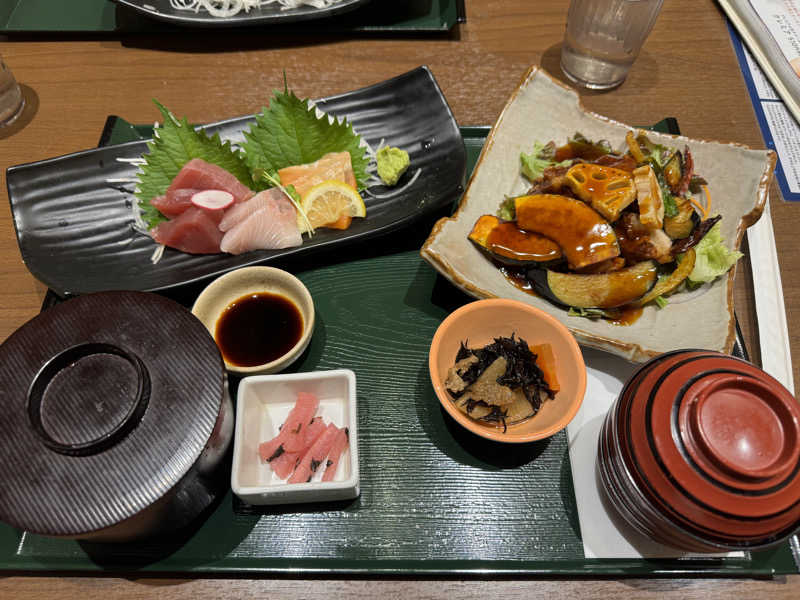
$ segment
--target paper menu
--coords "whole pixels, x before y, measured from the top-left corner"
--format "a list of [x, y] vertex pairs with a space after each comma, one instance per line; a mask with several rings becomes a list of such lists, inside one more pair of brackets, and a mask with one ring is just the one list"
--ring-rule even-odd
[[751, 6], [767, 28], [780, 49], [784, 57], [789, 63], [796, 74], [800, 77], [800, 0], [749, 0]]

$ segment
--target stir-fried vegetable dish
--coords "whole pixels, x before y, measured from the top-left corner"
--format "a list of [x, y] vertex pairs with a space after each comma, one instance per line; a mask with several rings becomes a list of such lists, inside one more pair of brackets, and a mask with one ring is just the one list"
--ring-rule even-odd
[[593, 142], [577, 134], [564, 145], [536, 143], [531, 154], [521, 154], [521, 172], [532, 183], [525, 195], [503, 199], [497, 214], [480, 216], [468, 238], [515, 282], [570, 310], [571, 315], [616, 319], [625, 310], [653, 304], [663, 308], [671, 294], [709, 282], [726, 273], [742, 254], [729, 250], [722, 239], [706, 181], [694, 171], [694, 163], [690, 148], [674, 149], [652, 142], [643, 132], [628, 131], [624, 149], [615, 152], [606, 141]]

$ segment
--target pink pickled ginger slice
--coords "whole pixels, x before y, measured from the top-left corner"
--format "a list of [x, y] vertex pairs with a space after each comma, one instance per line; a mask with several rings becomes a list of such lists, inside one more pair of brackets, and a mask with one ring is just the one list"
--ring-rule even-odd
[[304, 483], [310, 481], [320, 465], [321, 465], [327, 456], [333, 444], [339, 430], [335, 425], [331, 423], [327, 427], [323, 433], [311, 447], [306, 452], [300, 460], [294, 472], [289, 479], [287, 483]]
[[325, 430], [326, 426], [321, 417], [315, 417], [311, 423], [306, 429], [305, 438], [302, 450], [297, 452], [285, 452], [269, 463], [271, 467], [280, 479], [286, 479], [294, 469], [301, 458], [304, 451], [311, 447], [313, 444]]
[[259, 445], [259, 453], [262, 459], [267, 462], [274, 460], [287, 451], [286, 443], [291, 436], [290, 446], [298, 451], [302, 448], [302, 443], [305, 438], [307, 426], [311, 424], [319, 404], [319, 400], [315, 395], [304, 392], [300, 392], [294, 405], [276, 437]]
[[327, 458], [325, 471], [322, 478], [323, 482], [333, 481], [342, 455], [349, 445], [349, 432], [347, 427], [338, 430], [332, 446]]

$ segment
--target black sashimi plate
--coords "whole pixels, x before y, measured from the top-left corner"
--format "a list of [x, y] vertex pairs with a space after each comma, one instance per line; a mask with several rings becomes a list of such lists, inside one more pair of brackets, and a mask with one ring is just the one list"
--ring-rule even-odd
[[262, 25], [325, 18], [353, 10], [367, 3], [370, 0], [345, 0], [324, 8], [317, 8], [310, 6], [303, 6], [296, 8], [284, 9], [276, 3], [240, 12], [230, 17], [215, 17], [203, 9], [196, 12], [178, 9], [172, 6], [169, 0], [114, 0], [120, 4], [126, 6], [148, 17], [178, 25], [206, 27], [230, 27], [252, 25]]
[[[431, 72], [424, 66], [404, 74], [367, 88], [315, 101], [324, 112], [347, 117], [357, 132], [375, 149], [381, 141], [409, 151], [411, 166], [398, 185], [402, 186], [418, 168], [421, 172], [412, 185], [395, 192], [381, 186], [373, 190], [385, 198], [364, 194], [368, 217], [355, 220], [347, 231], [319, 230], [299, 247], [280, 250], [256, 251], [239, 255], [191, 255], [167, 248], [161, 260], [154, 265], [150, 258], [157, 245], [151, 239], [133, 229], [133, 184], [112, 183], [108, 180], [132, 178], [137, 167], [118, 160], [140, 157], [146, 150], [145, 140], [94, 149], [7, 169], [9, 197], [22, 258], [33, 275], [61, 296], [116, 289], [147, 291], [162, 290], [214, 276], [244, 266], [263, 263], [285, 257], [331, 250], [394, 231], [448, 207], [463, 190], [466, 162], [464, 143], [452, 113]], [[254, 117], [241, 117], [206, 126], [209, 130], [235, 142], [243, 141], [242, 131], [247, 128]]]

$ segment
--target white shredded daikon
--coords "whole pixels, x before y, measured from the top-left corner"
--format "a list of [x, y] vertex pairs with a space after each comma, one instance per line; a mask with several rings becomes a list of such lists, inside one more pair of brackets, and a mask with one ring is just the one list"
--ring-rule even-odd
[[198, 12], [203, 8], [212, 16], [224, 18], [234, 16], [243, 10], [248, 13], [251, 9], [278, 3], [283, 11], [307, 5], [318, 9], [329, 7], [343, 0], [170, 0], [170, 6], [177, 10], [184, 10]]
[[402, 186], [398, 188], [393, 189], [391, 192], [383, 194], [378, 194], [371, 192], [369, 188], [365, 190], [368, 195], [374, 198], [379, 199], [385, 199], [396, 195], [404, 191], [414, 183], [419, 176], [422, 169], [418, 168], [414, 174], [407, 183]]

